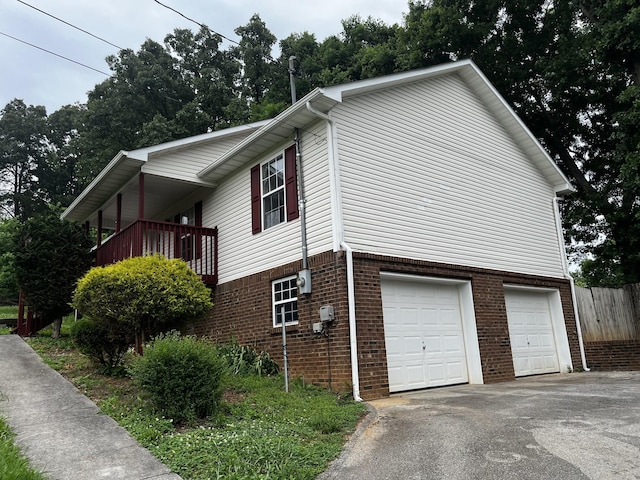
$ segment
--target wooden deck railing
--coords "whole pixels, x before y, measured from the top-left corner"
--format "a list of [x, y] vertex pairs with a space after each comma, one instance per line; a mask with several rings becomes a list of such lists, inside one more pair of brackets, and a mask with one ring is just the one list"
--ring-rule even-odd
[[178, 258], [185, 260], [191, 269], [201, 276], [206, 284], [213, 285], [217, 284], [218, 244], [217, 228], [207, 228], [173, 223], [148, 220], [137, 220], [126, 228], [108, 238], [96, 250], [96, 265], [101, 266], [113, 263], [127, 258], [157, 253], [171, 259]]

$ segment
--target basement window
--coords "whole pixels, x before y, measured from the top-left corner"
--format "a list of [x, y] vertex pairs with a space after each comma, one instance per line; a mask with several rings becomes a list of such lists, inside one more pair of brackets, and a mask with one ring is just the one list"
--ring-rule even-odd
[[273, 325], [275, 327], [281, 327], [284, 319], [285, 325], [293, 325], [298, 323], [297, 292], [296, 276], [293, 276], [277, 280], [272, 282]]

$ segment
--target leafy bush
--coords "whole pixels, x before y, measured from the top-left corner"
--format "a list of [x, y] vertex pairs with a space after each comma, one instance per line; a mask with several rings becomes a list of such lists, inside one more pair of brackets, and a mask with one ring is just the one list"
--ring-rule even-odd
[[197, 418], [204, 418], [215, 413], [222, 395], [222, 378], [226, 369], [224, 361], [213, 347], [191, 336], [181, 337], [176, 331], [165, 335], [161, 335], [154, 339], [147, 348], [144, 355], [135, 358], [130, 368], [130, 372], [134, 382], [149, 394], [156, 408], [167, 417], [177, 421], [191, 421]]
[[246, 345], [240, 346], [236, 340], [223, 344], [219, 344], [217, 348], [220, 354], [225, 360], [232, 374], [239, 375], [256, 374], [260, 376], [267, 376], [279, 373], [279, 365], [272, 359], [268, 353], [263, 351], [259, 353], [254, 349]]
[[91, 358], [94, 362], [103, 367], [105, 373], [112, 374], [118, 371], [122, 364], [124, 355], [135, 340], [132, 331], [127, 329], [116, 323], [96, 322], [92, 320], [85, 318], [74, 323], [71, 328], [71, 336], [74, 343], [81, 352]]
[[195, 320], [206, 315], [212, 307], [210, 292], [196, 273], [189, 269], [188, 265], [181, 259], [169, 260], [159, 254], [150, 256], [129, 258], [108, 266], [93, 268], [79, 281], [73, 299], [73, 304], [82, 314], [98, 322], [112, 323], [116, 322], [127, 326], [142, 339], [144, 332], [151, 335], [177, 327], [186, 320]]

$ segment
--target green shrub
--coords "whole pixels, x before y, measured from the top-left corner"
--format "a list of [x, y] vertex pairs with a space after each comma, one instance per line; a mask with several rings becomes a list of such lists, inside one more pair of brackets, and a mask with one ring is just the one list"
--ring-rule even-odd
[[204, 418], [215, 413], [222, 395], [222, 378], [226, 368], [224, 361], [213, 347], [191, 336], [181, 337], [176, 331], [156, 337], [145, 350], [145, 355], [135, 358], [130, 368], [131, 377], [143, 390], [149, 393], [154, 406], [168, 418], [178, 421], [191, 421], [197, 418]]
[[130, 346], [132, 346], [135, 340], [132, 331], [127, 329], [116, 323], [98, 322], [85, 318], [74, 323], [71, 328], [71, 336], [74, 343], [82, 353], [86, 355], [103, 368], [104, 373], [112, 374], [117, 373], [122, 365], [124, 356]]
[[129, 258], [108, 266], [93, 268], [79, 281], [73, 297], [73, 305], [84, 315], [96, 321], [126, 325], [141, 338], [146, 334], [152, 335], [177, 327], [184, 321], [195, 320], [204, 316], [209, 312], [212, 306], [210, 290], [206, 287], [199, 276], [181, 259], [169, 260], [159, 255]]
[[227, 343], [217, 345], [217, 348], [220, 354], [225, 360], [232, 374], [239, 375], [256, 374], [260, 376], [267, 376], [279, 373], [279, 365], [272, 359], [268, 353], [263, 351], [259, 353], [254, 349], [247, 345], [240, 345], [235, 339]]

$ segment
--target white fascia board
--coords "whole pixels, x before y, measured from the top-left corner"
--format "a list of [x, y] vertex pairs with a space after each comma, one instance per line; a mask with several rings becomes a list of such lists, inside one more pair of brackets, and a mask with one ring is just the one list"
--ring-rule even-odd
[[264, 125], [206, 167], [196, 174], [199, 177], [205, 177], [217, 168], [240, 153], [260, 139], [267, 136], [280, 126], [288, 123], [292, 121], [298, 113], [307, 111], [306, 107], [306, 103], [322, 96], [322, 89], [316, 88], [304, 97], [272, 119], [267, 121]]
[[110, 174], [114, 171], [124, 162], [128, 160], [132, 160], [139, 163], [140, 169], [147, 160], [134, 159], [130, 158], [127, 151], [121, 150], [80, 194], [61, 215], [61, 219], [65, 219], [89, 197]]
[[462, 60], [443, 64], [425, 68], [368, 79], [323, 88], [322, 92], [326, 97], [331, 98], [338, 102], [342, 102], [344, 98], [369, 92], [385, 88], [393, 87], [426, 79], [432, 77], [451, 73], [475, 64], [470, 60]]
[[193, 147], [201, 143], [206, 142], [223, 137], [236, 134], [243, 131], [250, 130], [254, 130], [261, 127], [270, 121], [266, 120], [223, 129], [168, 142], [160, 144], [129, 151], [127, 154], [129, 158], [137, 159], [146, 161], [151, 156], [185, 148]]

